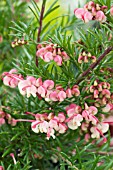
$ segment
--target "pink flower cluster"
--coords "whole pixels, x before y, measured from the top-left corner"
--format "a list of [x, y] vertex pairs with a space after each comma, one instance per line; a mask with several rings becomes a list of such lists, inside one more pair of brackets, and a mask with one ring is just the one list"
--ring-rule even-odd
[[66, 106], [66, 111], [68, 118], [66, 121], [68, 125], [69, 128], [73, 130], [77, 129], [81, 124], [81, 123], [83, 120], [83, 118], [81, 114], [82, 108], [79, 106], [75, 104], [70, 104], [67, 108]]
[[22, 75], [18, 74], [17, 73], [16, 75], [17, 71], [16, 69], [12, 69], [8, 72], [4, 72], [3, 75], [3, 82], [6, 86], [10, 86], [11, 88], [15, 88], [18, 84], [20, 80], [24, 80], [23, 79]]
[[58, 66], [61, 66], [63, 61], [65, 61], [69, 60], [69, 57], [65, 51], [64, 51], [56, 45], [52, 44], [44, 44], [46, 45], [39, 44], [37, 47], [38, 51], [36, 52], [36, 56], [41, 58], [42, 59], [46, 62], [51, 62], [49, 61], [54, 60]]
[[[90, 139], [88, 138], [98, 138], [96, 139], [100, 138], [101, 135], [103, 137], [103, 141], [106, 142], [107, 139], [106, 138], [103, 134], [107, 132], [109, 129], [109, 123], [103, 121], [104, 117], [104, 115], [102, 114], [97, 115], [98, 111], [98, 109], [94, 106], [87, 107], [89, 106], [85, 103], [85, 110], [82, 111], [82, 115], [85, 120], [85, 122], [83, 122], [81, 127], [82, 131], [84, 131], [86, 133], [85, 137], [86, 141]], [[95, 116], [96, 114], [98, 117], [98, 118]]]
[[31, 126], [32, 130], [36, 133], [46, 133], [47, 135], [47, 137], [48, 141], [50, 137], [54, 137], [52, 138], [55, 139], [55, 132], [57, 132], [61, 134], [65, 133], [67, 129], [67, 127], [65, 123], [66, 118], [63, 112], [61, 112], [57, 114], [59, 115], [57, 116], [56, 116], [52, 113], [51, 112], [48, 116], [46, 113], [42, 114], [37, 114], [35, 115], [36, 121], [32, 122]]
[[107, 7], [108, 6], [99, 6], [101, 5], [94, 3], [96, 2], [91, 1], [89, 2], [86, 4], [85, 4], [83, 8], [76, 8], [74, 11], [75, 16], [80, 19], [81, 19], [86, 23], [90, 21], [91, 20], [96, 20], [103, 23], [104, 22], [106, 21], [106, 17], [105, 14]]
[[18, 72], [14, 69], [13, 69], [9, 72], [7, 72], [3, 73], [4, 79], [3, 77], [3, 82], [4, 84], [13, 88], [17, 86], [18, 86], [19, 90], [22, 95], [27, 95], [27, 97], [30, 97], [32, 95], [34, 97], [38, 96], [40, 98], [45, 98], [46, 101], [57, 101], [61, 102], [65, 100], [67, 98], [69, 98], [73, 96], [79, 96], [80, 94], [79, 87], [76, 85], [75, 85], [71, 88], [67, 88], [65, 91], [61, 85], [56, 85], [55, 87], [55, 84], [53, 80], [45, 80], [43, 83], [42, 78], [39, 78], [37, 79], [31, 76], [27, 76], [26, 80], [23, 79], [22, 75], [14, 74], [14, 72]]
[[95, 103], [94, 103], [96, 107], [107, 106], [102, 109], [104, 113], [105, 112], [109, 112], [111, 109], [112, 104], [113, 96], [110, 91], [109, 88], [110, 90], [110, 84], [106, 82], [102, 82], [100, 83], [96, 80], [92, 86], [90, 86], [90, 93], [94, 94], [93, 95], [93, 99], [95, 100]]
[[78, 62], [79, 63], [81, 64], [82, 62], [87, 63], [91, 60], [91, 62], [94, 62], [92, 63], [96, 62], [96, 57], [91, 55], [91, 53], [86, 53], [85, 51], [79, 55]]
[[[55, 132], [57, 132], [61, 134], [64, 134], [68, 129], [75, 130], [79, 128], [81, 125], [81, 130], [86, 133], [85, 137], [88, 139], [89, 138], [100, 138], [100, 136], [102, 136], [104, 140], [105, 143], [106, 141], [106, 139], [104, 135], [103, 134], [107, 132], [109, 128], [109, 124], [106, 122], [101, 121], [95, 116], [98, 112], [98, 109], [94, 106], [88, 106], [85, 102], [85, 109], [82, 109], [81, 106], [80, 106], [73, 103], [66, 107], [66, 115], [62, 112], [59, 113], [58, 116], [55, 116], [54, 113], [50, 113], [49, 116], [47, 113], [41, 114], [36, 114], [36, 115], [31, 113], [31, 115], [35, 116], [36, 121], [32, 121], [31, 126], [32, 130], [36, 133], [46, 133], [47, 135], [47, 139], [51, 138], [49, 137], [53, 137], [54, 140], [55, 138]], [[103, 116], [101, 113], [101, 118], [102, 120]]]
[[16, 124], [16, 120], [15, 119], [11, 117], [11, 115], [4, 112], [0, 110], [0, 126], [6, 123], [7, 120], [8, 124], [11, 124], [11, 126], [15, 126]]

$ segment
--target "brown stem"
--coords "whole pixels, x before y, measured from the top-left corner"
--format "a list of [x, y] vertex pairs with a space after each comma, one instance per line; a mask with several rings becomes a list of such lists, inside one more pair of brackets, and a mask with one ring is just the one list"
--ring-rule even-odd
[[[40, 36], [42, 29], [42, 23], [45, 9], [45, 4], [46, 0], [43, 0], [41, 11], [40, 15], [39, 24], [38, 34], [37, 39], [37, 43], [41, 42], [40, 41]], [[38, 57], [36, 55], [36, 65], [38, 68]], [[37, 46], [36, 49], [37, 51]]]
[[84, 78], [85, 77], [90, 73], [90, 71], [94, 69], [101, 61], [109, 52], [113, 50], [113, 47], [108, 47], [104, 52], [98, 59], [95, 63], [91, 64], [89, 68], [85, 71], [84, 71], [80, 77], [77, 82], [78, 85]]

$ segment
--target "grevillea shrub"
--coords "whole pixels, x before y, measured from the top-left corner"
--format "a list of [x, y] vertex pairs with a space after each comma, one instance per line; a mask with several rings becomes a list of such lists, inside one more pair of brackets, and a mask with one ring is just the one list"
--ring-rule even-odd
[[[1, 146], [0, 150], [1, 158], [1, 170], [8, 169], [21, 169], [25, 170], [29, 169], [33, 170], [35, 169], [46, 170], [55, 169], [96, 170], [104, 169], [109, 170], [113, 167], [113, 159], [108, 155], [113, 155], [112, 150], [112, 128], [113, 122], [112, 118], [113, 108], [113, 59], [112, 55], [113, 49], [112, 35], [113, 19], [113, 7], [112, 2], [103, 0], [99, 1], [90, 1], [80, 8], [75, 8], [73, 14], [70, 13], [53, 18], [48, 21], [44, 19], [60, 7], [55, 0], [48, 8], [48, 0], [43, 0], [40, 9], [36, 1], [31, 1], [32, 6], [28, 6], [35, 17], [33, 22], [27, 23], [20, 22], [14, 23], [15, 27], [11, 27], [15, 32], [16, 39], [11, 44], [13, 48], [23, 47], [26, 57], [15, 58], [13, 62], [13, 66], [10, 70], [6, 70], [2, 75], [2, 80], [6, 90], [7, 95], [6, 99], [2, 101], [2, 105], [0, 111], [0, 124]], [[32, 25], [35, 21], [36, 28]]]

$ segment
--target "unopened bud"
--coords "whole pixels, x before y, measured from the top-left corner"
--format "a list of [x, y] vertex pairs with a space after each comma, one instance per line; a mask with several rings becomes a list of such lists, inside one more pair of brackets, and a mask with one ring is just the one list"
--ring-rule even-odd
[[82, 53], [82, 56], [86, 56], [87, 55], [85, 51]]
[[97, 80], [94, 81], [94, 86], [97, 86], [98, 84]]
[[91, 57], [92, 56], [91, 53], [87, 53], [89, 54], [86, 56]]
[[99, 11], [101, 9], [99, 4], [96, 4], [96, 10]]

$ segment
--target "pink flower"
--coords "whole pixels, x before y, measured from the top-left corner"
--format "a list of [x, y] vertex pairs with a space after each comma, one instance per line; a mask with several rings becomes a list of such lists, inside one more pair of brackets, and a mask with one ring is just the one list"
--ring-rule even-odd
[[88, 133], [86, 134], [85, 135], [85, 141], [88, 142], [90, 138], [90, 134]]
[[45, 87], [44, 86], [39, 86], [41, 87], [38, 87], [37, 91], [39, 95], [40, 93], [40, 96], [44, 98], [46, 95], [47, 91]]
[[101, 22], [105, 22], [106, 21], [106, 17], [102, 11], [99, 11], [97, 12], [95, 17], [97, 21]]
[[63, 65], [62, 64], [62, 57], [58, 55], [57, 54], [54, 58], [54, 60], [57, 64], [59, 66]]
[[89, 122], [89, 112], [87, 110], [83, 110], [82, 114], [83, 118], [85, 118], [86, 121]]
[[55, 133], [54, 129], [50, 128], [48, 128], [47, 135], [47, 140], [49, 140], [49, 139], [52, 135], [53, 139], [55, 139], [55, 137], [54, 133]]
[[110, 10], [110, 13], [112, 17], [113, 15], [113, 5]]
[[62, 87], [62, 85], [56, 85], [56, 90], [60, 91], [64, 90]]
[[85, 23], [87, 23], [91, 20], [92, 20], [93, 17], [91, 13], [87, 11], [86, 11], [83, 16], [83, 19]]
[[65, 133], [68, 128], [65, 124], [66, 123], [59, 123], [59, 128], [58, 132], [62, 134]]
[[78, 59], [78, 63], [80, 63], [81, 64], [84, 58], [84, 57], [80, 55]]
[[26, 79], [34, 85], [36, 85], [36, 78], [35, 78], [32, 76], [27, 76], [27, 78]]
[[69, 57], [65, 51], [61, 52], [61, 53], [64, 61], [68, 61], [69, 59]]
[[50, 90], [47, 90], [46, 92], [45, 101], [51, 101], [50, 96], [50, 94], [54, 91]]
[[73, 97], [72, 96], [72, 91], [69, 87], [66, 91], [66, 96], [69, 98]]
[[49, 127], [56, 130], [57, 132], [59, 127], [58, 124], [58, 120], [54, 118], [50, 120], [49, 123]]
[[91, 135], [92, 138], [100, 138], [100, 134], [96, 128], [97, 127], [91, 127], [90, 131], [91, 131], [92, 134]]
[[107, 123], [102, 123], [102, 122], [98, 124], [97, 125], [93, 127], [92, 126], [90, 130], [92, 134], [91, 137], [94, 138], [100, 138], [100, 135], [103, 137], [105, 142], [106, 142], [106, 139], [104, 135], [102, 134], [107, 132], [109, 128], [109, 124]]
[[101, 92], [102, 90], [102, 84], [98, 84], [98, 91]]
[[96, 9], [95, 7], [94, 7], [92, 7], [92, 15], [95, 16], [96, 16], [96, 12], [97, 14]]
[[86, 12], [84, 8], [76, 8], [74, 11], [75, 16], [80, 19], [83, 19], [84, 13]]
[[99, 92], [98, 90], [94, 90], [94, 98], [98, 98]]
[[68, 124], [68, 127], [73, 130], [77, 129], [81, 124], [81, 123], [83, 119], [83, 117], [79, 114], [78, 114], [74, 116], [73, 117], [72, 119], [70, 118], [67, 124]]
[[93, 93], [95, 88], [93, 85], [91, 86], [90, 87], [90, 92]]
[[60, 122], [64, 122], [66, 118], [63, 112], [59, 112], [58, 117]]
[[11, 88], [15, 88], [18, 84], [19, 81], [23, 79], [21, 75], [12, 74], [17, 72], [17, 70], [16, 69], [12, 69], [8, 72], [4, 72], [3, 74], [4, 78], [3, 77], [3, 82], [6, 86], [10, 86]]
[[50, 89], [49, 90], [54, 88], [54, 81], [50, 80], [45, 80], [43, 83], [43, 87], [45, 87], [46, 89]]
[[84, 20], [85, 23], [90, 22], [88, 21], [92, 20], [93, 17], [91, 13], [87, 11], [83, 8], [78, 8], [74, 10], [74, 13], [77, 18]]
[[35, 116], [36, 120], [38, 120], [42, 121], [47, 119], [48, 117], [47, 113], [39, 114], [38, 112]]
[[96, 62], [96, 57], [94, 56], [91, 57], [93, 63]]
[[53, 60], [53, 56], [52, 52], [47, 52], [45, 53], [43, 58], [45, 62], [51, 62], [49, 61]]
[[83, 122], [81, 126], [81, 128], [83, 131], [87, 131], [89, 124], [84, 122]]
[[72, 91], [72, 95], [79, 96], [80, 94], [80, 90], [79, 92], [78, 86], [74, 85], [76, 86], [73, 86], [71, 93]]
[[5, 124], [5, 119], [4, 118], [0, 118], [0, 126], [4, 124]]
[[40, 48], [36, 53], [36, 54], [37, 57], [41, 57], [43, 60], [43, 57], [45, 53], [45, 48]]
[[74, 115], [72, 114], [77, 114], [81, 112], [82, 110], [83, 109], [79, 106], [75, 104], [70, 104], [70, 105], [66, 107], [66, 111], [69, 118], [70, 117]]
[[4, 170], [3, 166], [0, 166], [0, 170]]
[[102, 111], [106, 113], [110, 111], [111, 110], [111, 106], [112, 105], [108, 104], [103, 108], [102, 107]]
[[47, 121], [42, 121], [41, 123], [40, 121], [39, 127], [39, 131], [42, 133], [47, 133], [48, 132], [49, 124]]
[[32, 131], [36, 132], [34, 133], [39, 133], [39, 127], [40, 121], [38, 120], [36, 121], [35, 121], [31, 123], [31, 127]]
[[103, 123], [99, 123], [97, 126], [97, 128], [103, 132], [104, 133], [106, 133], [109, 129], [109, 124], [107, 123], [101, 122]]
[[59, 92], [57, 97], [60, 102], [64, 101], [64, 100], [66, 97], [66, 93], [63, 91], [61, 91]]
[[98, 120], [94, 115], [90, 114], [89, 117], [89, 122], [92, 122], [93, 125], [96, 125], [98, 122]]
[[5, 116], [5, 112], [1, 111], [0, 112], [0, 118], [4, 118]]
[[58, 97], [57, 99], [58, 94], [57, 91], [52, 91], [54, 92], [51, 92], [49, 96], [50, 100], [54, 101], [58, 101]]
[[98, 110], [95, 106], [90, 106], [88, 109], [89, 113], [94, 115], [97, 114]]
[[43, 84], [42, 79], [43, 78], [38, 78], [36, 81], [36, 87], [38, 87], [42, 85]]
[[103, 89], [102, 92], [102, 96], [103, 94], [106, 98], [110, 98], [111, 93], [110, 92], [108, 89]]
[[31, 94], [35, 97], [36, 97], [37, 89], [33, 84], [34, 84], [34, 80], [33, 79], [33, 83], [31, 79], [30, 81], [28, 77], [28, 80], [22, 80], [18, 83], [18, 87], [21, 94], [23, 95], [27, 94], [28, 99], [31, 95]]

